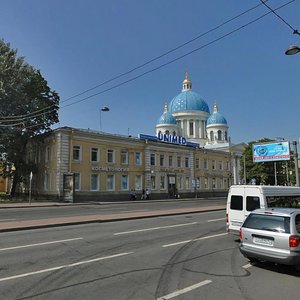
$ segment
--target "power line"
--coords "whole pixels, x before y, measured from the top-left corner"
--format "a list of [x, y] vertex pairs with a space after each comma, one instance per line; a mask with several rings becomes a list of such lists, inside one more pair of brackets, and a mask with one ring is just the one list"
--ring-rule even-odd
[[260, 0], [263, 5], [265, 6], [276, 16], [291, 29], [293, 30], [293, 34], [296, 34], [300, 35], [299, 31], [291, 26], [287, 21], [286, 21], [278, 14], [269, 6], [265, 3], [268, 1]]
[[[231, 18], [217, 26], [205, 32], [174, 48], [166, 52], [135, 67], [129, 70], [103, 82], [93, 87], [75, 95], [68, 98], [60, 102], [62, 103], [66, 102], [93, 90], [97, 88], [113, 81], [131, 73], [157, 60], [183, 47], [210, 33], [216, 30], [238, 18], [246, 14], [262, 5], [262, 3], [260, 3]], [[13, 122], [19, 120], [23, 120], [27, 117], [31, 117], [30, 115], [45, 111], [46, 110], [53, 107], [55, 105], [51, 105], [47, 107], [36, 111], [26, 115], [13, 116], [7, 117], [2, 117], [6, 123], [10, 120]], [[1, 117], [0, 120], [1, 123]]]
[[[60, 108], [63, 108], [71, 106], [87, 100], [91, 98], [109, 91], [119, 87], [135, 80], [148, 74], [158, 70], [181, 59], [194, 53], [215, 43], [225, 38], [258, 21], [273, 12], [270, 11], [243, 25], [211, 41], [197, 48], [182, 55], [156, 67], [141, 74], [124, 81], [109, 88], [103, 90], [99, 92], [78, 100], [66, 105], [65, 105]], [[292, 0], [274, 9], [274, 11], [278, 10], [290, 4], [296, 0]], [[10, 127], [14, 126], [14, 124], [9, 124], [11, 125], [2, 125], [2, 127]], [[46, 113], [40, 113], [42, 114], [35, 115], [35, 117], [45, 114]], [[53, 106], [49, 106], [49, 109], [50, 108], [56, 105], [51, 105]], [[34, 116], [31, 116], [27, 118], [31, 118]], [[19, 125], [19, 123], [15, 124], [15, 125]], [[5, 121], [6, 120], [2, 120], [2, 122]], [[26, 119], [27, 117], [23, 118]], [[111, 81], [114, 79], [110, 80]], [[51, 111], [47, 112], [48, 113]], [[1, 123], [1, 118], [0, 121]]]

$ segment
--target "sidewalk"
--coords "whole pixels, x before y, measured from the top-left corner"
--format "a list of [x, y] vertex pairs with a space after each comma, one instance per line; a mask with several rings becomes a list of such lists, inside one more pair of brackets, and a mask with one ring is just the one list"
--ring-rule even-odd
[[[110, 222], [117, 221], [136, 219], [148, 218], [162, 216], [167, 216], [184, 214], [188, 214], [211, 211], [225, 210], [226, 205], [217, 205], [213, 206], [190, 208], [186, 208], [163, 210], [134, 212], [130, 212], [113, 214], [106, 214], [104, 215], [100, 214], [80, 216], [64, 217], [43, 219], [35, 220], [17, 221], [13, 221], [1, 222], [0, 218], [0, 232], [15, 231], [29, 229], [34, 229], [41, 228], [62, 226], [83, 224], [92, 223]], [[80, 203], [66, 203], [44, 202], [42, 203], [35, 203], [24, 205], [26, 203], [19, 204], [17, 203], [13, 204], [9, 204], [4, 207], [4, 203], [0, 208], [15, 208], [51, 206], [72, 205], [83, 205]]]

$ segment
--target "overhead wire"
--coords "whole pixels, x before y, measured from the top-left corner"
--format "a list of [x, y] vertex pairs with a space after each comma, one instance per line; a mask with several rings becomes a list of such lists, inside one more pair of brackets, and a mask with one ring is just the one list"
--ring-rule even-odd
[[[80, 93], [74, 95], [60, 102], [63, 103], [75, 98], [93, 90], [97, 88], [113, 81], [131, 73], [157, 60], [183, 47], [208, 34], [220, 28], [225, 25], [257, 8], [263, 4], [261, 3], [256, 5], [227, 20], [211, 29], [187, 41], [172, 49], [141, 64], [129, 70], [103, 82], [99, 84]], [[29, 114], [24, 115], [1, 117], [0, 120], [6, 121], [10, 120], [14, 121], [21, 120], [26, 117], [31, 117], [31, 115], [41, 112], [53, 107], [55, 105], [51, 105], [45, 108], [37, 110]]]
[[[73, 102], [65, 105], [60, 108], [68, 107], [79, 103], [87, 100], [91, 98], [109, 91], [119, 87], [135, 80], [148, 74], [158, 70], [183, 58], [221, 40], [246, 27], [254, 23], [268, 15], [273, 12], [271, 11], [266, 13], [241, 26], [209, 42], [182, 55], [171, 60], [143, 73], [124, 81], [113, 86], [79, 100]], [[130, 73], [139, 68], [150, 63], [149, 61], [129, 71], [117, 76], [110, 80], [107, 80], [106, 83], [107, 83], [123, 76]], [[274, 9], [274, 11], [278, 10], [290, 4], [296, 0], [291, 0]], [[34, 116], [29, 116], [25, 115], [19, 120], [26, 120], [26, 118], [31, 118]], [[50, 111], [39, 114], [35, 115], [35, 117], [52, 112]], [[0, 127], [10, 127], [15, 125], [11, 124], [9, 125], [3, 125]], [[81, 95], [86, 92], [95, 89], [95, 87], [81, 93]], [[30, 114], [38, 113], [42, 110], [36, 111]], [[0, 122], [6, 122], [5, 119], [0, 120]], [[96, 87], [106, 84], [104, 82]], [[223, 23], [227, 24], [229, 22], [229, 20]], [[170, 53], [176, 50], [172, 50], [168, 51]], [[165, 56], [167, 52], [159, 57]], [[151, 60], [151, 62], [159, 58]], [[69, 98], [62, 102], [66, 102]], [[181, 45], [176, 48], [181, 48]], [[12, 121], [15, 120], [16, 122], [16, 119], [11, 119]], [[245, 12], [239, 15], [239, 16], [244, 14]], [[230, 20], [236, 19], [235, 17]], [[77, 97], [76, 95], [71, 98]], [[50, 109], [53, 106], [49, 106]], [[184, 44], [189, 43], [188, 41]], [[250, 9], [251, 11], [254, 7]], [[219, 24], [218, 28], [221, 26]], [[202, 36], [206, 34], [205, 32]], [[194, 40], [198, 38], [194, 38]]]

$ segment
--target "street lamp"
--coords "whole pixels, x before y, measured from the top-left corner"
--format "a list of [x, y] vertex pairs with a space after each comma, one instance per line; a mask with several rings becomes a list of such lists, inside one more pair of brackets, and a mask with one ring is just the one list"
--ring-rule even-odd
[[99, 114], [100, 122], [99, 126], [100, 124], [100, 132], [102, 129], [102, 123], [101, 116], [101, 112], [107, 112], [111, 110], [106, 106], [105, 106], [101, 108], [100, 111], [100, 116]]
[[296, 45], [291, 45], [285, 52], [286, 55], [292, 55], [296, 54], [300, 52], [300, 48]]
[[292, 144], [294, 145], [295, 153], [294, 151], [294, 156], [295, 172], [296, 182], [296, 186], [299, 187], [299, 177], [298, 162], [298, 156], [297, 145], [297, 141], [293, 141]]

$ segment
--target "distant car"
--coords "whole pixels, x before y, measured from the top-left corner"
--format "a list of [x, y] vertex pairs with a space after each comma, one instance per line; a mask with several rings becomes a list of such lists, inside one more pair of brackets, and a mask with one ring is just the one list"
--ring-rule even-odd
[[296, 265], [299, 269], [300, 261], [300, 209], [284, 208], [270, 208], [268, 209], [261, 209], [255, 210], [248, 215], [240, 230], [240, 243], [239, 248], [242, 254], [251, 261], [259, 260], [260, 261], [267, 261], [280, 264], [289, 265]]

